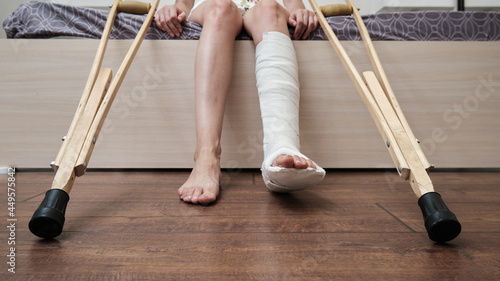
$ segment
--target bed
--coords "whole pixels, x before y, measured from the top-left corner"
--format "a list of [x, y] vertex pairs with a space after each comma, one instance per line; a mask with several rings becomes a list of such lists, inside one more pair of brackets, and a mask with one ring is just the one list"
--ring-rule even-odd
[[[432, 11], [377, 14], [364, 16], [364, 20], [404, 112], [429, 159], [437, 168], [500, 168], [500, 55], [500, 13]], [[59, 139], [65, 134], [82, 92], [99, 40], [73, 40], [73, 38], [99, 39], [107, 16], [107, 11], [32, 1], [23, 4], [6, 19], [3, 26], [9, 39], [0, 40], [2, 100], [0, 107], [1, 166], [15, 166], [25, 168], [45, 168], [56, 155], [60, 145]], [[186, 21], [181, 39], [173, 40], [153, 24], [123, 84], [105, 124], [90, 163], [89, 168], [189, 168], [193, 165], [194, 137], [194, 91], [193, 78], [194, 54], [202, 27]], [[306, 41], [294, 41], [300, 66], [301, 100], [301, 134], [302, 150], [325, 168], [392, 168], [393, 164], [370, 116], [347, 74], [319, 27]], [[262, 160], [260, 115], [254, 77], [254, 47], [247, 34], [243, 33], [237, 37], [233, 78], [224, 120], [222, 166], [230, 170], [259, 167]], [[110, 42], [103, 66], [117, 68], [130, 44], [143, 20], [142, 16], [119, 14], [112, 33]], [[360, 70], [371, 69], [353, 19], [349, 17], [330, 17], [328, 21]]]
[[[364, 16], [364, 20], [373, 40], [438, 41], [500, 41], [500, 13], [492, 12], [461, 12], [439, 11], [422, 11], [420, 12], [385, 13]], [[5, 21], [3, 26], [8, 38], [49, 38], [63, 36], [99, 39], [105, 24], [108, 11], [34, 1], [21, 4]], [[121, 13], [117, 18], [111, 39], [133, 39], [143, 22], [144, 16]], [[328, 17], [328, 21], [340, 40], [361, 40], [354, 21], [352, 17], [342, 16]], [[198, 40], [201, 32], [201, 26], [192, 22], [184, 22], [183, 27], [183, 33], [179, 40]], [[168, 34], [158, 29], [154, 23], [148, 32], [146, 39], [172, 39]], [[319, 28], [309, 36], [308, 40], [327, 40], [326, 34]], [[250, 37], [243, 31], [236, 39], [249, 41]], [[293, 33], [291, 29], [290, 33], [293, 38]]]

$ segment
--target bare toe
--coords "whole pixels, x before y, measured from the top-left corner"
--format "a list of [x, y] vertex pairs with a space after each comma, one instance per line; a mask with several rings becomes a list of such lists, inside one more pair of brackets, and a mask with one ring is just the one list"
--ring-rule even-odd
[[185, 191], [184, 187], [180, 187], [178, 190], [178, 194], [180, 199], [181, 199], [182, 201], [185, 196], [184, 191], [185, 193]]
[[290, 168], [303, 169], [310, 167], [317, 170], [317, 166], [313, 163], [313, 161], [304, 157], [301, 157], [297, 155], [291, 155], [283, 154], [278, 156], [277, 156], [272, 163], [271, 166], [276, 167]]
[[303, 158], [296, 155], [294, 157], [293, 155], [294, 161], [294, 167], [297, 169], [306, 169], [307, 167], [307, 161]]
[[200, 204], [205, 205], [207, 205], [215, 201], [217, 195], [213, 193], [209, 192], [205, 192], [197, 198], [197, 202]]
[[277, 167], [292, 168], [294, 167], [294, 160], [293, 156], [289, 155], [282, 154], [275, 158], [271, 166]]
[[194, 190], [188, 190], [184, 195], [182, 199], [185, 202], [191, 202], [192, 195]]
[[202, 188], [197, 188], [192, 195], [191, 202], [191, 203], [196, 204], [198, 203], [198, 200], [203, 191]]
[[310, 167], [314, 169], [317, 169], [316, 165], [314, 164], [312, 160], [308, 159], [306, 160], [307, 162], [308, 167]]

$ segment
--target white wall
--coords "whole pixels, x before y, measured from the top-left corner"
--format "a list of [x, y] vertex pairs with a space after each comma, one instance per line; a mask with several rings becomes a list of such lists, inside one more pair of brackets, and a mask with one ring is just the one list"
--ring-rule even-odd
[[[383, 0], [384, 6], [389, 7], [455, 7], [456, 9], [457, 4], [457, 0], [417, 0], [419, 1], [411, 0]], [[500, 1], [496, 0], [465, 0], [465, 7], [496, 7], [500, 6]], [[362, 2], [359, 0], [355, 1], [358, 2]]]
[[429, 7], [455, 7], [457, 2], [456, 0], [421, 0], [417, 1], [413, 0], [385, 0], [385, 6], [398, 7], [416, 7], [420, 6]]
[[496, 7], [500, 6], [500, 1], [496, 0], [466, 0], [465, 3], [465, 7]]

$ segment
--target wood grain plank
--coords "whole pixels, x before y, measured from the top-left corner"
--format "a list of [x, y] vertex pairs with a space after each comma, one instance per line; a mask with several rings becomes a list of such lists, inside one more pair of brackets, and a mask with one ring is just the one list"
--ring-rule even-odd
[[[497, 42], [373, 42], [406, 117], [430, 162], [439, 167], [500, 167], [500, 148], [496, 140], [500, 138], [499, 93], [498, 86], [500, 67]], [[144, 42], [114, 103], [92, 157], [89, 168], [191, 168], [195, 145], [193, 77], [195, 52], [198, 41], [151, 40]], [[0, 40], [2, 63], [0, 67], [0, 81], [4, 103], [0, 103], [0, 119], [9, 121], [0, 123], [0, 136], [2, 140], [0, 166], [14, 165], [18, 167], [45, 168], [54, 159], [61, 144], [60, 139], [67, 131], [81, 95], [98, 42], [94, 40], [24, 40]], [[392, 168], [393, 164], [367, 111], [343, 67], [327, 42], [295, 42], [300, 69], [301, 99], [300, 111], [301, 143], [303, 152], [325, 168]], [[259, 168], [262, 160], [262, 132], [254, 74], [254, 47], [250, 41], [237, 41], [236, 46], [234, 74], [224, 119], [222, 166], [229, 168]], [[103, 66], [117, 69], [131, 43], [124, 40], [110, 41]], [[342, 42], [360, 71], [370, 69], [369, 62], [361, 42]]]
[[[22, 200], [17, 202], [16, 247], [16, 275], [0, 271], [1, 280], [263, 280], [495, 280], [500, 278], [500, 224], [498, 219], [500, 191], [498, 187], [500, 173], [437, 173], [432, 176], [436, 184], [448, 183], [443, 191], [447, 203], [460, 219], [464, 228], [459, 237], [445, 245], [435, 244], [427, 238], [420, 213], [413, 194], [407, 184], [388, 189], [384, 171], [333, 171], [317, 188], [290, 195], [280, 196], [269, 193], [263, 184], [253, 179], [260, 174], [253, 170], [232, 174], [235, 182], [226, 186], [218, 203], [208, 207], [190, 205], [179, 201], [173, 185], [184, 181], [189, 171], [90, 172], [81, 178], [81, 184], [74, 189], [68, 207], [64, 232], [56, 240], [41, 240], [30, 233], [27, 227], [28, 221], [41, 199], [40, 183], [50, 183], [54, 173], [22, 172], [16, 174], [17, 193]], [[0, 236], [7, 237], [7, 229], [1, 228]], [[0, 193], [0, 201], [5, 202], [7, 193]], [[0, 174], [0, 181], [6, 182], [7, 177]], [[6, 242], [1, 249], [6, 250]]]
[[59, 280], [66, 278], [81, 278], [110, 279], [133, 278], [149, 280], [163, 276], [170, 280], [186, 279], [201, 280], [225, 279], [282, 280], [367, 280], [413, 280], [436, 279], [466, 280], [472, 277], [489, 279], [499, 275], [497, 254], [491, 249], [492, 245], [499, 246], [492, 237], [485, 234], [464, 235], [463, 239], [448, 246], [429, 243], [418, 234], [390, 234], [390, 240], [386, 234], [260, 234], [256, 235], [238, 234], [162, 234], [155, 233], [143, 234], [139, 240], [134, 234], [110, 234], [103, 236], [97, 233], [87, 233], [73, 239], [57, 242], [33, 242], [20, 246], [19, 264], [25, 264], [19, 270], [23, 276], [49, 277]]
[[[498, 215], [500, 212], [500, 205], [498, 202], [492, 203], [486, 202], [472, 203], [466, 202], [458, 203], [444, 199], [446, 204], [452, 212], [454, 212], [462, 225], [462, 232], [466, 232], [481, 233], [483, 232], [500, 234], [500, 219]], [[383, 208], [398, 218], [407, 225], [416, 231], [425, 232], [425, 229], [420, 210], [416, 204], [415, 204], [414, 208], [410, 208], [405, 204], [390, 203], [392, 204], [381, 204]]]

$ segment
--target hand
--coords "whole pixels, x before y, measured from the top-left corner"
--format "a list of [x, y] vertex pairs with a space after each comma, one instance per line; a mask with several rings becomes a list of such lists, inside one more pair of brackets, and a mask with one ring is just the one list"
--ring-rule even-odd
[[295, 31], [294, 36], [295, 39], [306, 39], [312, 31], [316, 29], [318, 25], [318, 20], [316, 16], [312, 11], [305, 9], [296, 9], [291, 12], [288, 20], [288, 24], [295, 27]]
[[156, 25], [161, 29], [165, 31], [172, 37], [179, 37], [183, 31], [181, 25], [181, 23], [187, 19], [186, 13], [174, 5], [167, 5], [158, 10], [156, 15], [155, 20]]

